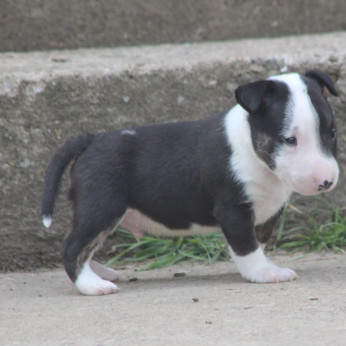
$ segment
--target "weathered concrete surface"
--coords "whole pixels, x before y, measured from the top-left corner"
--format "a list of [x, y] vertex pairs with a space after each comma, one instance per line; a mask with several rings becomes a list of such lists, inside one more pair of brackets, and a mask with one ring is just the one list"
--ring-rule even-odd
[[254, 37], [269, 37], [346, 30], [346, 2], [342, 0], [269, 0], [254, 1], [250, 0], [191, 0], [187, 1], [135, 0], [100, 0], [96, 1], [86, 0], [2, 0], [0, 8], [0, 51], [16, 51], [60, 49], [83, 47], [108, 47], [143, 44], [190, 42], [213, 40], [225, 40]]
[[64, 195], [57, 202], [54, 226], [48, 231], [41, 226], [40, 201], [43, 176], [47, 162], [57, 147], [70, 137], [86, 131], [98, 131], [150, 123], [200, 118], [234, 106], [233, 91], [239, 84], [285, 71], [303, 71], [313, 68], [319, 68], [331, 74], [340, 93], [340, 98], [329, 98], [337, 117], [339, 133], [339, 155], [341, 166], [341, 179], [336, 191], [329, 195], [335, 205], [344, 205], [346, 189], [344, 172], [346, 160], [346, 124], [345, 119], [346, 95], [346, 32], [330, 34], [272, 39], [246, 40], [231, 42], [173, 45], [165, 45], [153, 47], [102, 49], [87, 49], [33, 53], [0, 53], [0, 178], [0, 268], [4, 270], [48, 266], [60, 261], [59, 245], [70, 224], [70, 208]]
[[[88, 297], [79, 295], [62, 270], [49, 272], [0, 274], [0, 331], [1, 345], [142, 345], [294, 345], [345, 345], [346, 335], [346, 290], [345, 281], [346, 269], [344, 255], [310, 255], [298, 260], [286, 256], [275, 256], [274, 262], [295, 269], [300, 276], [297, 281], [279, 284], [251, 284], [243, 281], [232, 263], [217, 263], [209, 266], [185, 264], [164, 269], [137, 273], [131, 268], [121, 271], [120, 294], [100, 297]], [[177, 272], [187, 274], [181, 278], [172, 277]], [[137, 277], [138, 281], [128, 281]]]

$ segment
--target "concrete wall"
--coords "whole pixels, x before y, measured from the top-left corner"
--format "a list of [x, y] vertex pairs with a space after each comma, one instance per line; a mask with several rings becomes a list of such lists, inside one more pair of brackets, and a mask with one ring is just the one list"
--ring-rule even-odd
[[277, 36], [338, 31], [346, 29], [345, 15], [346, 11], [346, 2], [342, 0], [263, 0], [259, 1], [249, 0], [165, 0], [97, 0], [1, 0], [0, 13], [0, 51], [20, 51], [93, 47], [108, 47], [147, 44], [193, 42], [212, 40], [224, 40], [255, 37], [272, 37]]
[[[272, 37], [341, 31], [346, 29], [346, 2], [342, 0], [265, 0], [258, 2], [250, 0], [191, 0], [187, 1], [133, 0], [2, 0], [0, 8], [0, 52], [16, 51], [29, 53], [0, 53], [0, 269], [26, 269], [60, 264], [59, 248], [61, 240], [69, 227], [71, 210], [65, 198], [68, 180], [64, 180], [62, 192], [56, 207], [55, 223], [49, 231], [42, 228], [40, 220], [40, 199], [44, 169], [54, 150], [68, 138], [82, 132], [104, 130], [157, 122], [199, 118], [231, 107], [234, 103], [233, 91], [238, 84], [284, 71], [319, 68], [333, 75], [340, 93], [340, 98], [330, 98], [338, 120], [341, 170], [342, 176], [337, 190], [328, 197], [333, 205], [345, 205], [345, 120], [344, 115], [346, 99], [345, 46], [346, 39], [345, 32], [278, 39], [241, 40], [232, 42], [227, 40], [254, 37]], [[184, 42], [205, 42], [198, 44], [185, 44], [108, 49], [100, 47], [111, 47]], [[311, 205], [311, 200], [295, 199], [298, 206]], [[225, 40], [217, 44], [206, 41]]]
[[[40, 203], [43, 175], [47, 162], [57, 147], [70, 137], [86, 131], [97, 131], [158, 122], [200, 118], [231, 107], [234, 103], [233, 91], [239, 84], [285, 71], [303, 71], [313, 68], [318, 68], [332, 74], [340, 94], [339, 98], [329, 97], [338, 121], [341, 171], [341, 178], [338, 188], [328, 197], [334, 205], [345, 205], [346, 124], [345, 119], [346, 95], [346, 32], [340, 33], [271, 39], [246, 40], [230, 42], [151, 46], [136, 48], [90, 49], [28, 53], [0, 53], [0, 211], [0, 265], [3, 270], [52, 266], [60, 262], [59, 245], [70, 224], [70, 207], [66, 200], [67, 178], [63, 184], [63, 192], [58, 200], [53, 226], [49, 231], [41, 227]], [[303, 199], [298, 199], [298, 206], [307, 202]], [[309, 206], [313, 199], [308, 199]]]

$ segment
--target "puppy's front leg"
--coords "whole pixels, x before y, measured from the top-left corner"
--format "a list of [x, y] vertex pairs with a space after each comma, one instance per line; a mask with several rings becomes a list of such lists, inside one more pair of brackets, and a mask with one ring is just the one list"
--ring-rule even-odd
[[288, 268], [282, 268], [269, 261], [267, 257], [265, 256], [261, 247], [259, 247], [254, 251], [246, 255], [242, 256], [237, 255], [230, 245], [230, 252], [233, 259], [239, 271], [244, 278], [252, 282], [263, 283], [271, 283], [289, 281], [295, 280], [297, 278], [297, 274], [292, 270]]
[[262, 248], [259, 244], [256, 238], [256, 234], [253, 219], [254, 219], [251, 206], [242, 205], [227, 211], [223, 208], [219, 208], [217, 217], [220, 222], [223, 231], [229, 243], [229, 247], [231, 255], [241, 275], [246, 279], [252, 282], [265, 283], [291, 281], [297, 278], [297, 274], [293, 270], [286, 268], [282, 268], [269, 261], [265, 255]]

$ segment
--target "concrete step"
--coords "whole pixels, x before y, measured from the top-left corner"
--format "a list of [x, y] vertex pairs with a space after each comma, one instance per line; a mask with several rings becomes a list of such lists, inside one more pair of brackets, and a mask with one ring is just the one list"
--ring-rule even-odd
[[[233, 91], [239, 84], [285, 71], [303, 71], [314, 68], [326, 71], [335, 79], [340, 98], [329, 98], [338, 119], [341, 173], [345, 167], [346, 158], [345, 143], [346, 124], [344, 114], [346, 103], [346, 32], [275, 39], [264, 39], [173, 45], [149, 46], [133, 48], [89, 49], [27, 53], [0, 53], [0, 139], [1, 143], [0, 160], [0, 238], [0, 261], [2, 269], [12, 269], [50, 266], [59, 261], [59, 243], [70, 226], [70, 207], [64, 195], [58, 200], [53, 227], [47, 231], [41, 226], [40, 201], [43, 176], [46, 165], [53, 152], [68, 138], [87, 131], [98, 131], [159, 122], [200, 118], [234, 106]], [[345, 202], [346, 185], [344, 175], [337, 189], [330, 197], [333, 203], [341, 205]], [[64, 181], [64, 192], [68, 184]]]
[[225, 40], [255, 37], [273, 37], [298, 34], [316, 33], [345, 30], [346, 26], [345, 18], [346, 4], [345, 0], [279, 0], [262, 0], [258, 2], [250, 0], [191, 0], [187, 1], [133, 0], [102, 0], [94, 1], [76, 0], [72, 1], [64, 0], [2, 0], [0, 11], [0, 51], [20, 51], [58, 49], [85, 47], [109, 47], [129, 45], [209, 41], [214, 40]]

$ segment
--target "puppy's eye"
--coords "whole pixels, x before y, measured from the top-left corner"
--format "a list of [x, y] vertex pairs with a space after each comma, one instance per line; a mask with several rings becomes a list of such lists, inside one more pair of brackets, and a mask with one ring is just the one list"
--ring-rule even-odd
[[297, 138], [295, 137], [288, 137], [290, 138], [286, 138], [284, 139], [287, 145], [288, 144], [290, 146], [296, 146], [297, 144]]
[[331, 131], [331, 136], [334, 141], [336, 138], [336, 130], [334, 127]]

